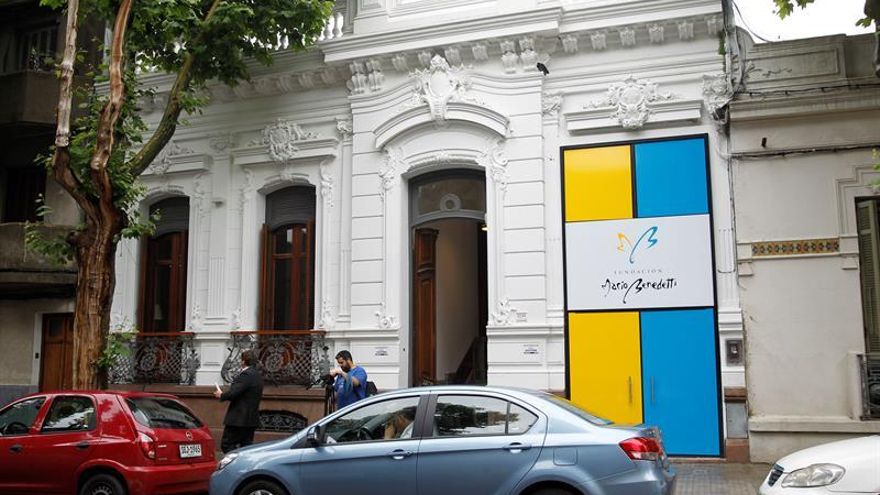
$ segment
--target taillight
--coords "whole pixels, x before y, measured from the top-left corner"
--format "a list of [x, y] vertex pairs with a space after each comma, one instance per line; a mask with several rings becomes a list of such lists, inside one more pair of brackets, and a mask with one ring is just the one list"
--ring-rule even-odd
[[139, 446], [144, 455], [149, 459], [154, 460], [156, 459], [156, 440], [152, 437], [145, 433], [141, 432], [139, 433], [138, 442]]
[[659, 441], [653, 438], [639, 437], [623, 440], [619, 445], [630, 458], [634, 460], [658, 460], [662, 457], [663, 451]]

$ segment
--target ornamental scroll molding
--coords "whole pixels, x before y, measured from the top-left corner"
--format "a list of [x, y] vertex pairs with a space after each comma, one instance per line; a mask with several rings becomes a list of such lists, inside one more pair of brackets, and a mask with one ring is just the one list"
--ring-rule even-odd
[[398, 148], [391, 147], [385, 150], [385, 161], [379, 171], [380, 183], [379, 192], [381, 200], [385, 201], [387, 192], [392, 189], [397, 181], [398, 176], [406, 169], [406, 165], [404, 161], [402, 151]]
[[183, 147], [173, 140], [171, 140], [160, 153], [148, 170], [150, 174], [156, 175], [160, 176], [166, 174], [174, 162], [174, 158], [176, 157], [195, 154], [194, 150], [189, 148]]
[[729, 80], [727, 74], [722, 73], [715, 75], [704, 75], [702, 91], [705, 106], [707, 110], [711, 115], [715, 116], [719, 110], [727, 105], [732, 99], [734, 92]]
[[278, 163], [285, 163], [295, 157], [299, 151], [296, 143], [304, 141], [312, 140], [320, 138], [317, 134], [306, 131], [298, 124], [279, 118], [273, 124], [266, 127], [262, 132], [262, 140], [254, 144], [268, 145], [268, 153], [272, 160]]
[[653, 113], [651, 105], [659, 102], [673, 99], [673, 94], [666, 92], [661, 92], [656, 83], [636, 79], [634, 75], [630, 75], [623, 82], [611, 84], [604, 98], [587, 104], [584, 108], [591, 109], [605, 107], [612, 107], [611, 118], [617, 120], [621, 126], [627, 129], [639, 129], [647, 122]]
[[509, 161], [505, 155], [504, 150], [504, 140], [492, 140], [486, 150], [478, 158], [478, 163], [485, 168], [487, 174], [502, 192], [506, 191], [509, 179], [508, 166]]
[[494, 324], [498, 326], [510, 326], [514, 323], [516, 316], [516, 309], [512, 306], [507, 298], [503, 298], [497, 302], [497, 310], [492, 312], [491, 316]]
[[449, 102], [469, 102], [482, 106], [486, 106], [481, 100], [469, 94], [472, 84], [470, 78], [464, 71], [463, 67], [451, 67], [445, 58], [439, 55], [434, 55], [427, 69], [413, 71], [410, 76], [414, 81], [413, 93], [409, 101], [403, 105], [404, 109], [413, 108], [426, 104], [429, 106], [431, 117], [438, 124], [444, 124], [447, 118]]
[[332, 314], [332, 307], [330, 302], [328, 298], [322, 298], [320, 318], [317, 324], [318, 328], [326, 330], [332, 328], [335, 321]]
[[386, 310], [385, 303], [380, 303], [380, 309], [374, 313], [377, 319], [378, 328], [383, 329], [393, 329], [398, 327], [397, 321], [396, 317], [389, 315]]
[[328, 208], [332, 208], [334, 205], [333, 196], [334, 182], [334, 178], [330, 170], [330, 166], [327, 162], [320, 166], [320, 175], [321, 187], [320, 192], [325, 204]]
[[553, 91], [548, 91], [543, 93], [542, 98], [542, 114], [553, 118], [557, 117], [561, 108], [563, 97], [561, 93]]

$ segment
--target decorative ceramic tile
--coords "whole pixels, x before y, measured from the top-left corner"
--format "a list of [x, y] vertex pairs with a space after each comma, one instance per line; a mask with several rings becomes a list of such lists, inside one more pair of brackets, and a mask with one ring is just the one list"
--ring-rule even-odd
[[833, 239], [819, 239], [801, 240], [760, 242], [752, 243], [752, 256], [784, 256], [814, 254], [836, 253], [840, 250], [839, 239], [835, 238]]

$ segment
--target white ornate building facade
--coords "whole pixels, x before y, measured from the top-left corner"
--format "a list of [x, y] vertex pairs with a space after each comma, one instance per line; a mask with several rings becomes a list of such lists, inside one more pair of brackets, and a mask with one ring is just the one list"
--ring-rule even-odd
[[[567, 281], [582, 276], [569, 270], [579, 247], [566, 244], [564, 202], [584, 196], [562, 170], [568, 151], [622, 143], [661, 143], [686, 137], [697, 139], [705, 194], [706, 246], [712, 258], [705, 271], [713, 291], [705, 305], [712, 319], [703, 393], [714, 409], [707, 436], [722, 440], [742, 436], [741, 412], [731, 412], [723, 391], [745, 387], [735, 241], [725, 131], [713, 117], [730, 96], [718, 47], [725, 25], [721, 2], [714, 0], [352, 0], [342, 3], [322, 42], [305, 54], [279, 53], [272, 68], [255, 68], [253, 80], [233, 88], [214, 84], [204, 115], [193, 116], [142, 179], [148, 188], [142, 212], [164, 211], [156, 239], [121, 243], [113, 323], [154, 331], [191, 330], [200, 358], [196, 384], [217, 382], [229, 352], [231, 331], [321, 329], [335, 349], [348, 349], [382, 389], [461, 380], [565, 392], [585, 364], [582, 351], [568, 339]], [[637, 368], [612, 386], [646, 421], [655, 398], [655, 376]], [[155, 123], [172, 79], [160, 74], [143, 80], [159, 88], [154, 102], [144, 102], [145, 117]], [[682, 445], [680, 454], [724, 455], [723, 442], [706, 451]], [[624, 174], [638, 175], [637, 149]], [[677, 389], [657, 379], [658, 396]], [[672, 350], [664, 357], [687, 361], [689, 355]], [[634, 212], [593, 220], [638, 217]]]

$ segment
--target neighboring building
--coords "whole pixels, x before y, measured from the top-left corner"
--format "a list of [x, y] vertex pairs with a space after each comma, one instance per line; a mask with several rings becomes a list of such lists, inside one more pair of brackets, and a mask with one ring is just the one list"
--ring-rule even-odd
[[[142, 212], [163, 211], [158, 232], [150, 239], [123, 242], [119, 250], [113, 326], [134, 326], [145, 332], [184, 332], [199, 357], [194, 383], [209, 386], [233, 370], [241, 348], [257, 345], [277, 383], [305, 383], [321, 365], [318, 339], [326, 338], [332, 350], [349, 349], [382, 389], [451, 382], [492, 383], [571, 393], [574, 400], [614, 419], [655, 422], [664, 428], [671, 453], [723, 456], [725, 438], [744, 436], [745, 422], [725, 425], [725, 389], [743, 397], [742, 329], [724, 132], [710, 116], [728, 94], [718, 47], [724, 24], [721, 3], [715, 0], [562, 1], [342, 0], [323, 40], [306, 54], [279, 53], [272, 68], [255, 68], [253, 80], [234, 87], [210, 86], [211, 104], [176, 135], [143, 178], [148, 189]], [[600, 295], [605, 268], [632, 283], [641, 272], [666, 279], [641, 281], [638, 291], [664, 296], [609, 303], [621, 294]], [[573, 226], [608, 230], [604, 267], [582, 252]], [[635, 268], [640, 222], [659, 220], [661, 243]], [[158, 121], [170, 78], [148, 74], [142, 81], [160, 88], [155, 100], [143, 106], [148, 122]], [[163, 362], [162, 338], [143, 333], [152, 363]], [[696, 232], [693, 242], [684, 246], [675, 232]], [[678, 193], [700, 196], [691, 205], [675, 201]], [[631, 309], [623, 323], [614, 319], [622, 304]], [[571, 284], [594, 277], [580, 289]], [[694, 338], [676, 330], [693, 328]]]
[[748, 39], [743, 50], [745, 84], [730, 107], [731, 165], [734, 192], [740, 291], [745, 323], [751, 460], [769, 463], [801, 447], [850, 436], [880, 433], [880, 294], [878, 284], [878, 180], [876, 148], [880, 148], [880, 83], [872, 71], [874, 35], [846, 37], [841, 35], [752, 46]]
[[[54, 139], [55, 117], [59, 87], [51, 65], [46, 59], [55, 57], [63, 44], [64, 18], [34, 1], [3, 2], [0, 6], [0, 158], [0, 343], [0, 404], [5, 404], [9, 399], [43, 388], [58, 388], [69, 384], [72, 352], [72, 297], [76, 282], [76, 268], [71, 265], [60, 267], [25, 249], [25, 223], [44, 221], [42, 229], [50, 235], [63, 233], [80, 220], [74, 201], [46, 174], [45, 168], [34, 163], [38, 155], [47, 153]], [[46, 219], [36, 216], [39, 197], [53, 210]], [[87, 28], [81, 37], [91, 35]]]

